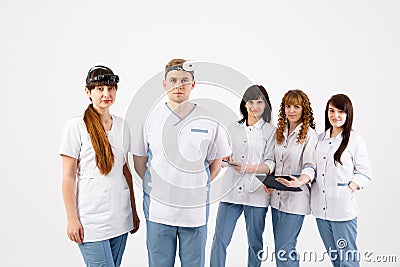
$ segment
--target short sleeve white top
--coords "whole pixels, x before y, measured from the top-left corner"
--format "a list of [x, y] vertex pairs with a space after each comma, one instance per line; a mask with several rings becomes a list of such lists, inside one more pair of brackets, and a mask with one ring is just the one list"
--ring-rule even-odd
[[176, 226], [189, 227], [197, 227], [207, 224], [208, 211], [209, 185], [210, 181], [208, 161], [231, 155], [227, 134], [217, 121], [213, 120], [211, 115], [203, 109], [196, 105], [192, 111], [184, 118], [177, 116], [166, 104], [154, 109], [148, 117], [143, 127], [140, 138], [134, 142], [133, 155], [148, 156], [148, 167], [143, 180], [144, 200], [144, 211], [146, 219], [158, 223]]
[[77, 174], [77, 189], [76, 202], [78, 215], [84, 230], [84, 242], [91, 242], [109, 239], [130, 231], [133, 227], [132, 213], [129, 188], [123, 173], [123, 165], [125, 164], [127, 153], [131, 151], [130, 134], [128, 125], [122, 118], [112, 115], [113, 123], [111, 130], [106, 132], [113, 151], [115, 161], [111, 172], [107, 175], [102, 175], [96, 164], [94, 150], [82, 116], [74, 118], [68, 121], [64, 128], [64, 132], [59, 150], [59, 154], [78, 159]]
[[338, 163], [334, 164], [334, 154], [339, 147], [342, 141], [342, 133], [333, 138], [330, 137], [330, 128], [325, 132], [320, 134], [316, 151], [317, 175], [315, 181], [312, 185], [311, 200], [312, 214], [318, 218], [326, 220], [337, 221], [345, 221], [354, 219], [358, 214], [358, 207], [356, 201], [356, 192], [351, 192], [348, 184], [352, 181], [362, 188], [368, 184], [371, 180], [371, 167], [365, 143], [362, 137], [353, 131], [351, 132], [349, 142], [340, 159], [343, 164]]
[[[270, 172], [274, 171], [275, 164], [274, 157], [275, 135], [275, 127], [271, 124], [266, 122], [261, 118], [257, 123], [252, 126], [247, 126], [243, 123], [236, 122], [231, 125], [228, 129], [231, 138], [232, 156], [233, 161], [251, 165], [258, 165], [264, 163], [269, 167]], [[220, 200], [224, 202], [247, 205], [257, 207], [268, 207], [270, 202], [270, 195], [264, 191], [262, 182], [256, 177], [254, 173], [239, 173], [234, 171], [232, 167], [228, 167], [227, 172], [219, 179], [223, 179], [224, 188], [228, 193]]]
[[[281, 144], [275, 144], [275, 162], [276, 160], [275, 172], [275, 176], [284, 175], [300, 176], [302, 174], [307, 174], [312, 180], [315, 176], [315, 169], [316, 165], [315, 160], [315, 149], [318, 139], [318, 135], [316, 131], [310, 127], [308, 128], [306, 140], [299, 145], [296, 141], [297, 137], [302, 125], [301, 122], [289, 136], [286, 128], [283, 135], [283, 140]], [[302, 192], [297, 192], [274, 190], [271, 197], [271, 206], [274, 208], [284, 212], [301, 215], [311, 214], [310, 201], [310, 188], [308, 184], [301, 186]]]

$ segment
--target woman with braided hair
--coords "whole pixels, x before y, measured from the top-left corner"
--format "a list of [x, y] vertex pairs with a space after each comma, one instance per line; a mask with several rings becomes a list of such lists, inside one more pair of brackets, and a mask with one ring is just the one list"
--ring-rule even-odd
[[63, 178], [62, 189], [67, 218], [67, 234], [70, 239], [78, 244], [87, 266], [104, 266], [109, 267], [120, 266], [126, 242], [128, 232], [135, 233], [139, 227], [139, 220], [136, 210], [131, 173], [127, 163], [127, 153], [131, 151], [131, 144], [129, 128], [126, 122], [120, 117], [110, 114], [109, 109], [115, 101], [119, 77], [108, 68], [103, 66], [95, 66], [89, 70], [86, 81], [85, 92], [92, 103], [88, 107], [83, 115], [69, 120], [65, 127], [59, 153], [62, 158]]
[[[308, 96], [301, 90], [296, 89], [294, 90], [289, 90], [284, 96], [281, 103], [276, 134], [276, 141], [274, 154], [276, 163], [275, 168], [275, 175], [278, 181], [289, 187], [299, 187], [303, 190], [299, 192], [275, 190], [265, 187], [264, 188], [267, 192], [272, 193], [271, 200], [273, 228], [276, 258], [276, 264], [278, 267], [285, 266], [299, 266], [296, 248], [297, 238], [301, 229], [305, 215], [310, 214], [310, 183], [315, 175], [315, 165], [314, 155], [318, 137], [315, 127], [313, 113]], [[279, 176], [291, 176], [289, 181]]]

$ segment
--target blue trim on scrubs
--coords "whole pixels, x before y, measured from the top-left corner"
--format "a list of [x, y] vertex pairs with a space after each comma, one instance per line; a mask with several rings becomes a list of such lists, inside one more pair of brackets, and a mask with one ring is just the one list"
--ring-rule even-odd
[[150, 197], [151, 187], [149, 186], [149, 182], [151, 182], [151, 175], [150, 171], [151, 163], [152, 158], [153, 158], [151, 149], [148, 146], [148, 166], [145, 173], [143, 181], [143, 190], [144, 194], [143, 199], [143, 209], [145, 216], [145, 217], [148, 221], [149, 217], [150, 201]]
[[191, 131], [192, 132], [207, 133], [208, 133], [208, 130], [206, 129], [202, 129], [192, 128]]
[[209, 202], [210, 190], [211, 178], [210, 173], [209, 164], [206, 160], [204, 163], [204, 164], [206, 172], [208, 177], [207, 182], [207, 190], [206, 207], [206, 226], [208, 221], [209, 215]]
[[186, 118], [196, 109], [197, 105], [198, 104], [194, 104], [194, 106], [192, 110], [186, 115], [182, 118], [175, 113], [168, 105], [169, 104], [165, 103], [166, 106], [171, 112], [172, 113], [180, 120], [176, 123], [172, 125], [175, 126], [177, 125]]
[[357, 174], [361, 175], [365, 177], [369, 180], [373, 180], [371, 178], [364, 174], [360, 172], [354, 172], [354, 175], [358, 175]]

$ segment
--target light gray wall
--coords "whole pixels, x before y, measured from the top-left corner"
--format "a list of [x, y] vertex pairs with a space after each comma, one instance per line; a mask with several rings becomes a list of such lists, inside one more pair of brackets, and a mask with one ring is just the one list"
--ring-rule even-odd
[[[323, 131], [323, 112], [326, 101], [332, 94], [343, 92], [351, 96], [355, 109], [354, 129], [365, 138], [373, 165], [374, 181], [367, 189], [359, 193], [359, 247], [362, 252], [369, 250], [375, 255], [396, 255], [400, 261], [398, 221], [393, 216], [398, 210], [400, 179], [397, 169], [399, 145], [397, 140], [399, 115], [399, 46], [400, 2], [395, 0], [281, 1], [131, 1], [26, 1], [2, 0], [0, 12], [1, 103], [1, 165], [0, 208], [1, 266], [82, 266], [82, 261], [78, 248], [67, 239], [64, 209], [61, 194], [61, 162], [57, 152], [63, 125], [68, 118], [81, 114], [89, 102], [84, 94], [84, 80], [88, 69], [95, 64], [104, 64], [111, 67], [120, 77], [117, 102], [111, 111], [123, 117], [134, 94], [147, 80], [160, 71], [171, 58], [180, 57], [224, 64], [246, 74], [251, 80], [268, 88], [274, 109], [274, 122], [281, 97], [288, 89], [301, 88], [310, 96], [319, 132]], [[140, 187], [136, 186], [137, 203], [142, 221], [140, 231], [129, 238], [122, 266], [145, 266], [148, 261], [145, 240], [145, 223], [142, 211]], [[241, 218], [228, 251], [228, 266], [245, 266], [247, 257], [246, 236]], [[314, 250], [322, 257], [323, 248], [312, 216], [307, 216], [297, 247], [301, 251]], [[213, 204], [210, 213], [207, 249], [207, 262], [214, 229], [217, 204]], [[269, 216], [264, 241], [269, 250], [273, 249], [271, 222]], [[304, 266], [329, 266], [328, 261], [321, 263], [305, 263]], [[375, 266], [364, 261], [365, 266]]]

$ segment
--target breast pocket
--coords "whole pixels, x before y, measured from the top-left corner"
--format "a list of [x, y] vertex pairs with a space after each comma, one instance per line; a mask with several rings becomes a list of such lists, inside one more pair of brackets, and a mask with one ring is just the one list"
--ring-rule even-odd
[[187, 131], [183, 131], [179, 138], [179, 147], [180, 151], [186, 160], [193, 161], [204, 161], [207, 155], [209, 148], [211, 140], [211, 132], [207, 129], [199, 127], [188, 127]]

